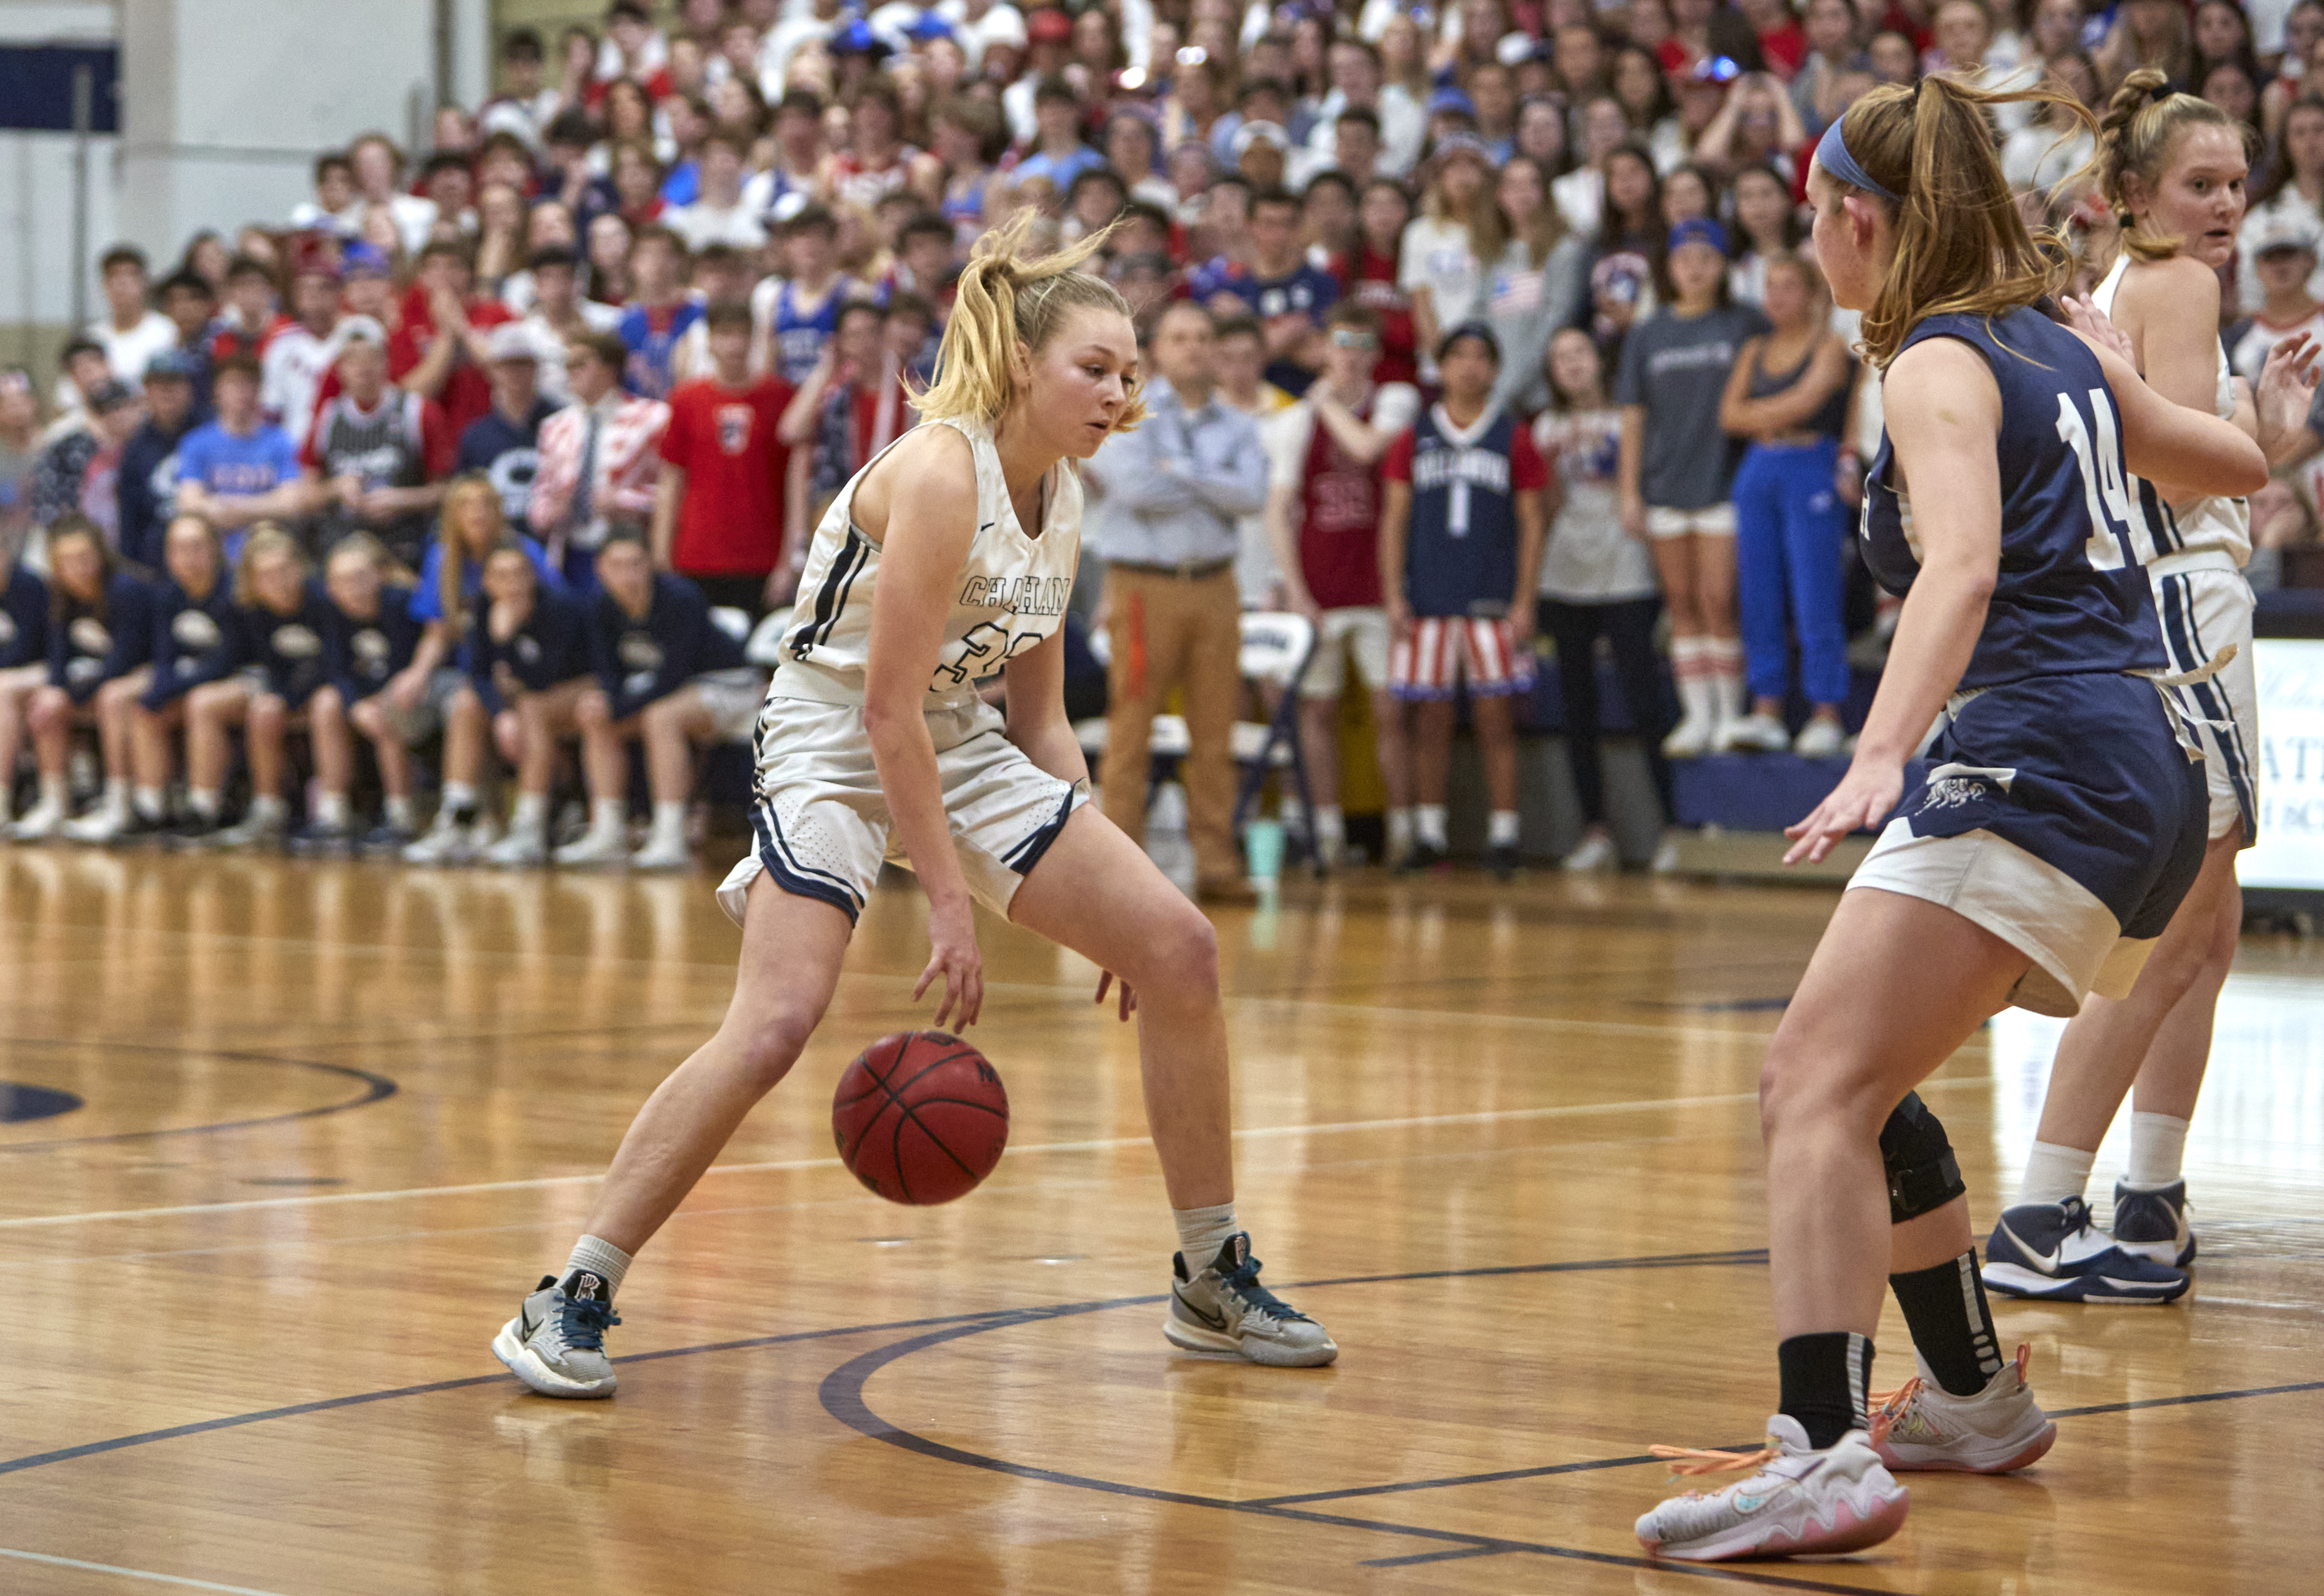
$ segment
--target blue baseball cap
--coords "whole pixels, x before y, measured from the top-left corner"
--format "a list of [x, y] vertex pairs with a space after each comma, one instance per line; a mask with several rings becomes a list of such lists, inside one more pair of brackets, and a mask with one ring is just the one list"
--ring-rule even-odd
[[1668, 235], [1667, 249], [1674, 253], [1684, 244], [1696, 244], [1706, 245], [1724, 256], [1728, 249], [1728, 239], [1723, 228], [1718, 222], [1706, 218], [1695, 217], [1683, 220], [1672, 228]]
[[341, 254], [340, 268], [343, 276], [366, 275], [384, 277], [392, 275], [392, 267], [388, 257], [374, 246], [362, 242], [346, 245]]
[[1454, 113], [1473, 117], [1476, 114], [1473, 102], [1466, 92], [1455, 87], [1447, 87], [1437, 89], [1431, 97], [1426, 110], [1430, 115]]

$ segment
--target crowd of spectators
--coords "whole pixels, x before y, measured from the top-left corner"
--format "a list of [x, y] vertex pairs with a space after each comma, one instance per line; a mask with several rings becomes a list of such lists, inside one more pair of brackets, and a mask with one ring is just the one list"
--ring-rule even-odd
[[[1426, 863], [1445, 849], [1443, 750], [1460, 686], [1485, 753], [1497, 863], [1518, 845], [1508, 726], [1526, 718], [1535, 659], [1554, 656], [1585, 837], [1569, 865], [1613, 863], [1597, 733], [1602, 651], [1671, 811], [1670, 760], [1738, 752], [1844, 752], [1852, 673], [1877, 669], [1885, 623], [1848, 536], [1880, 403], [1813, 264], [1802, 193], [1813, 139], [1861, 93], [1943, 69], [1997, 88], [2048, 83], [2098, 108], [2130, 70], [2154, 65], [2250, 126], [2250, 205], [2222, 299], [2229, 358], [2250, 379], [2275, 341], [2324, 327], [2324, 94], [2320, 0], [1461, 0], [1440, 8], [1381, 0], [1102, 0], [1074, 9], [984, 0], [689, 0], [656, 9], [623, 0], [593, 26], [501, 38], [492, 98], [437, 110], [424, 153], [371, 131], [317, 157], [309, 201], [189, 242], [165, 271], [126, 244], [92, 263], [106, 309], [47, 372], [0, 371], [0, 777], [14, 837], [376, 846], [416, 860], [685, 865], [696, 751], [747, 733], [759, 689], [733, 630], [788, 603], [820, 506], [914, 419], [961, 265], [980, 234], [1029, 206], [1047, 242], [1111, 229], [1095, 261], [1136, 309], [1157, 418], [1094, 461], [1079, 638], [1111, 639], [1111, 786], [1143, 786], [1146, 726], [1175, 687], [1199, 733], [1186, 783], [1204, 875], [1232, 872], [1221, 739], [1242, 687], [1221, 660], [1236, 608], [1297, 609], [1325, 640], [1303, 693], [1315, 808], [1296, 828], [1324, 857], [1342, 850], [1340, 697], [1361, 678], [1397, 858]], [[2056, 227], [2094, 276], [2111, 259], [2113, 222], [2084, 168], [2090, 138], [2054, 107], [1999, 106], [1996, 135], [2029, 220]], [[2291, 468], [2254, 510], [2263, 551], [2315, 538], [2314, 462]], [[654, 818], [631, 854], [626, 742], [645, 745]], [[573, 743], [586, 804], [562, 845], [550, 806]], [[304, 792], [285, 780], [292, 733], [308, 740]]]

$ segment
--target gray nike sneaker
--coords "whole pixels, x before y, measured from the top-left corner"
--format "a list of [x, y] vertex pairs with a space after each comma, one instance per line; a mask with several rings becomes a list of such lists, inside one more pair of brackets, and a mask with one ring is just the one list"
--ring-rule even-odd
[[1289, 1307], [1258, 1282], [1261, 1263], [1250, 1255], [1249, 1235], [1240, 1232], [1229, 1239], [1208, 1265], [1191, 1276], [1184, 1253], [1175, 1254], [1171, 1305], [1163, 1328], [1167, 1339], [1175, 1346], [1190, 1351], [1233, 1353], [1265, 1366], [1307, 1367], [1329, 1364], [1337, 1357], [1337, 1346], [1318, 1323]]
[[493, 1353], [528, 1387], [544, 1396], [564, 1398], [602, 1398], [613, 1395], [617, 1379], [604, 1349], [604, 1332], [622, 1321], [613, 1314], [602, 1276], [577, 1268], [563, 1281], [549, 1276], [524, 1300], [520, 1314], [501, 1329], [493, 1343]]

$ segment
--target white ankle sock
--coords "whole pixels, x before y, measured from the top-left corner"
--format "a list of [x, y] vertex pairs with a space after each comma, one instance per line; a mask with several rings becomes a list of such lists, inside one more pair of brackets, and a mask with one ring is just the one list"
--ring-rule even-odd
[[1446, 821], [1447, 810], [1445, 805], [1416, 805], [1414, 810], [1415, 835], [1416, 841], [1442, 852], [1446, 846]]
[[2018, 1195], [2019, 1204], [2061, 1204], [2069, 1198], [2083, 1198], [2096, 1155], [2091, 1151], [2036, 1141], [2029, 1155]]
[[444, 815], [455, 815], [463, 810], [473, 812], [478, 806], [478, 792], [472, 783], [447, 781], [441, 786], [440, 808]]
[[196, 816], [203, 820], [215, 821], [219, 817], [222, 807], [221, 794], [216, 789], [189, 789], [187, 795], [189, 806]]
[[416, 817], [415, 805], [412, 797], [390, 795], [384, 799], [384, 819], [388, 826], [408, 831], [414, 827]]
[[631, 1255], [594, 1235], [585, 1234], [576, 1244], [569, 1257], [564, 1278], [569, 1278], [575, 1270], [586, 1270], [601, 1276], [606, 1282], [604, 1296], [608, 1301], [620, 1287], [632, 1259]]
[[613, 836], [622, 835], [626, 826], [626, 801], [618, 798], [600, 798], [593, 800], [591, 806], [591, 831], [597, 835]]
[[104, 811], [125, 823], [131, 812], [131, 783], [124, 778], [107, 778], [104, 787], [102, 805]]
[[1519, 815], [1517, 811], [1503, 811], [1496, 810], [1489, 813], [1488, 842], [1490, 847], [1516, 847], [1519, 838]]
[[43, 772], [38, 779], [39, 800], [42, 807], [69, 809], [70, 801], [69, 777], [63, 775], [51, 776]]
[[348, 799], [345, 793], [326, 790], [318, 794], [316, 799], [314, 819], [320, 825], [343, 826], [347, 824], [349, 811]]
[[1386, 827], [1388, 847], [1391, 861], [1408, 851], [1412, 843], [1414, 832], [1413, 811], [1408, 807], [1389, 809], [1387, 813]]
[[1342, 808], [1336, 805], [1318, 805], [1314, 811], [1314, 835], [1318, 840], [1335, 844], [1344, 840], [1344, 820]]
[[252, 798], [248, 812], [248, 818], [254, 820], [263, 819], [280, 821], [287, 816], [288, 806], [284, 799], [276, 795], [260, 794]]
[[2130, 1158], [2125, 1184], [2135, 1189], [2154, 1189], [2169, 1185], [2181, 1178], [2183, 1149], [2190, 1121], [2161, 1113], [2135, 1112], [2132, 1117]]
[[520, 792], [515, 801], [512, 829], [522, 832], [540, 832], [545, 829], [548, 815], [548, 794]]
[[136, 787], [132, 795], [133, 808], [137, 816], [148, 822], [158, 823], [167, 818], [167, 800], [165, 791], [160, 788]]
[[650, 843], [657, 845], [683, 846], [686, 841], [687, 805], [683, 801], [657, 801], [654, 806]]
[[1232, 1201], [1222, 1204], [1173, 1211], [1174, 1220], [1190, 1278], [1212, 1263], [1222, 1247], [1238, 1232]]

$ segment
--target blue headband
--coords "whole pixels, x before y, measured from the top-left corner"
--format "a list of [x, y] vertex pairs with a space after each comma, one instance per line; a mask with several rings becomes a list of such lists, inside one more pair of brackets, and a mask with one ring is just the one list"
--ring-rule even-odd
[[1870, 177], [1847, 149], [1841, 132], [1841, 120], [1836, 117], [1827, 128], [1818, 145], [1815, 160], [1828, 175], [1885, 198], [1893, 204], [1902, 204], [1901, 197]]

